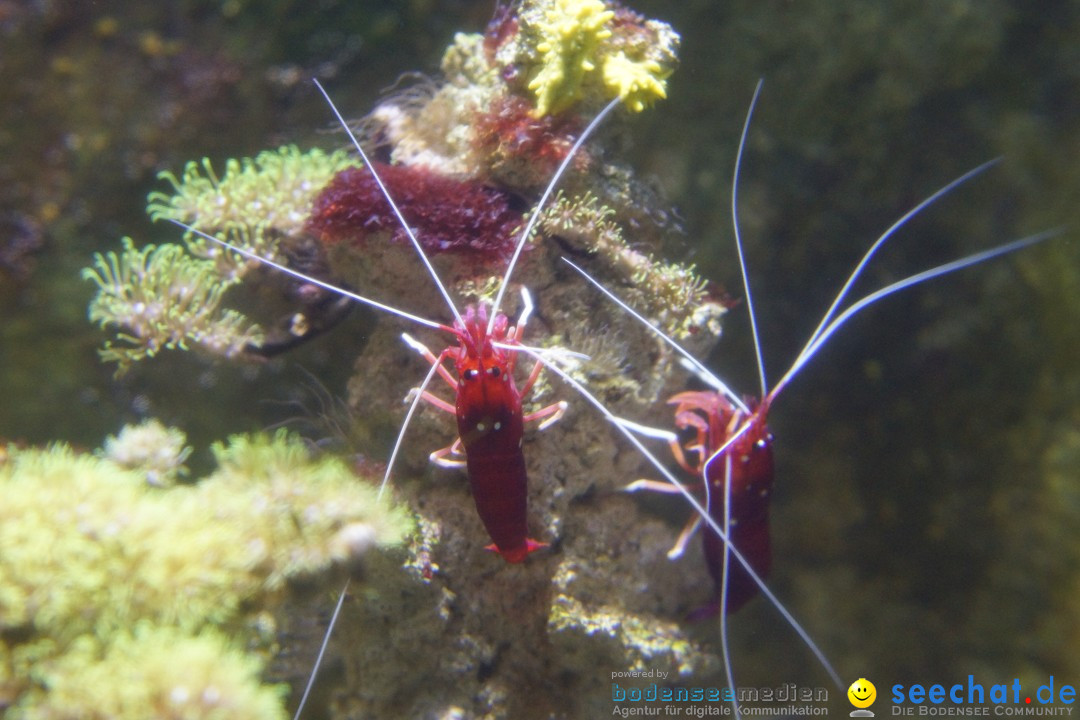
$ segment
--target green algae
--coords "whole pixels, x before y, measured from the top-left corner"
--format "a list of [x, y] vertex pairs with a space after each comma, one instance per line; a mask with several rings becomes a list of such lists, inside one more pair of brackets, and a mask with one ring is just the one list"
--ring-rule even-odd
[[[124, 238], [122, 253], [96, 254], [94, 267], [84, 269], [83, 276], [99, 287], [89, 309], [90, 320], [116, 332], [116, 340], [107, 341], [100, 353], [103, 360], [118, 363], [118, 372], [126, 372], [134, 362], [153, 357], [162, 350], [197, 348], [215, 357], [234, 358], [264, 342], [265, 331], [236, 310], [220, 307], [227, 290], [240, 283], [252, 264], [238, 253], [228, 251], [187, 230], [184, 245], [167, 243], [136, 248], [131, 238]], [[165, 219], [183, 223], [206, 233], [218, 233], [236, 247], [279, 262], [278, 240], [300, 233], [315, 195], [339, 170], [355, 164], [343, 150], [328, 154], [316, 149], [305, 153], [292, 145], [251, 158], [227, 161], [224, 174], [218, 176], [209, 160], [188, 163], [179, 179], [168, 171], [160, 175], [175, 188], [173, 196], [156, 191], [148, 197], [147, 213], [155, 220]]]
[[[209, 159], [204, 158], [201, 163], [188, 162], [179, 178], [168, 170], [158, 176], [173, 186], [174, 194], [155, 191], [149, 194], [147, 212], [153, 220], [168, 219], [183, 222], [209, 233], [237, 229], [253, 232], [258, 228], [272, 228], [283, 235], [293, 235], [301, 231], [309, 215], [311, 202], [319, 191], [341, 170], [359, 165], [353, 154], [342, 150], [326, 153], [318, 149], [303, 152], [295, 146], [285, 146], [275, 150], [266, 150], [253, 158], [231, 159], [226, 162], [224, 174], [216, 173]], [[272, 249], [251, 243], [242, 247], [274, 257]], [[201, 249], [200, 255], [210, 254], [200, 239], [190, 238], [188, 242]]]
[[[27, 717], [66, 717], [93, 709], [105, 717], [121, 698], [135, 696], [142, 705], [123, 707], [130, 716], [157, 716], [152, 707], [170, 700], [168, 655], [174, 651], [199, 661], [187, 670], [191, 681], [219, 689], [221, 697], [200, 710], [175, 710], [178, 717], [218, 717], [230, 710], [255, 714], [273, 697], [280, 713], [279, 689], [259, 689], [259, 669], [274, 647], [273, 634], [258, 630], [272, 615], [287, 581], [325, 573], [334, 563], [353, 563], [372, 548], [397, 545], [412, 526], [406, 513], [377, 500], [375, 488], [359, 480], [341, 461], [330, 458], [312, 459], [301, 441], [281, 431], [273, 436], [237, 436], [213, 447], [219, 469], [197, 482], [162, 489], [148, 482], [147, 467], [128, 469], [105, 458], [76, 452], [62, 444], [46, 449], [8, 449], [0, 471], [4, 504], [0, 535], [0, 637], [4, 638], [1, 686], [11, 694], [3, 699]], [[131, 672], [118, 673], [118, 664], [142, 668], [147, 686], [132, 681]], [[188, 687], [196, 704], [200, 702], [197, 685]], [[228, 631], [230, 640], [209, 630]]]

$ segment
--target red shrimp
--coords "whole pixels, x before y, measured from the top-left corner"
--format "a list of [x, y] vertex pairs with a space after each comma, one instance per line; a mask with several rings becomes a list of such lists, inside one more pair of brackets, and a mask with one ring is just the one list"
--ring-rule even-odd
[[[489, 328], [486, 306], [467, 307], [462, 323], [452, 330], [459, 340], [458, 348], [448, 347], [437, 358], [424, 346], [407, 337], [407, 342], [427, 358], [455, 392], [457, 402], [453, 406], [424, 390], [419, 395], [438, 408], [456, 414], [458, 438], [453, 445], [431, 454], [434, 463], [456, 467], [461, 461], [446, 459], [449, 454], [457, 455], [463, 445], [471, 489], [478, 513], [493, 543], [489, 548], [511, 563], [523, 562], [528, 554], [547, 545], [526, 537], [527, 478], [522, 447], [524, 422], [548, 417], [540, 427], [545, 428], [560, 417], [567, 407], [564, 401], [523, 416], [521, 398], [529, 392], [538, 378], [543, 365], [538, 361], [519, 393], [512, 376], [518, 354], [509, 349], [520, 342], [530, 308], [526, 294], [526, 308], [516, 328], [508, 328], [508, 319], [500, 313]], [[456, 382], [442, 364], [452, 354], [457, 376]]]
[[[694, 441], [688, 447], [696, 455], [693, 462], [688, 461], [682, 447], [674, 440], [671, 445], [677, 463], [692, 476], [709, 481], [706, 506], [710, 518], [729, 518], [727, 533], [730, 542], [740, 550], [753, 570], [762, 578], [767, 577], [771, 568], [771, 549], [769, 529], [769, 509], [774, 471], [772, 443], [773, 435], [765, 422], [767, 407], [750, 403], [749, 413], [733, 404], [719, 392], [691, 391], [675, 395], [667, 403], [675, 406], [675, 426], [680, 430], [693, 429]], [[720, 611], [720, 597], [726, 597], [726, 612], [735, 612], [758, 593], [758, 586], [742, 565], [737, 564], [729, 570], [726, 579], [726, 596], [722, 590], [726, 565], [724, 541], [715, 532], [704, 532], [703, 546], [707, 567], [717, 590], [715, 599], [691, 615], [691, 619], [703, 619]], [[723, 454], [717, 452], [731, 436], [745, 425], [745, 429]]]
[[[416, 237], [364, 151], [322, 85], [315, 83], [354, 145], [456, 319], [453, 327], [427, 320], [341, 288], [265, 258], [173, 219], [173, 223], [210, 241], [297, 278], [378, 309], [453, 334], [458, 344], [444, 349], [438, 356], [405, 333], [403, 340], [432, 363], [432, 371], [414, 394], [415, 398], [403, 424], [385, 474], [380, 492], [384, 489], [415, 406], [421, 398], [456, 415], [459, 437], [452, 445], [431, 454], [433, 463], [456, 468], [463, 463], [447, 456], [464, 454], [472, 491], [479, 515], [493, 541], [491, 548], [512, 563], [523, 562], [529, 553], [545, 545], [527, 537], [526, 520], [527, 480], [522, 445], [524, 421], [543, 419], [541, 430], [560, 418], [567, 403], [558, 402], [523, 417], [521, 396], [529, 392], [544, 366], [539, 358], [520, 393], [511, 378], [516, 358], [514, 347], [520, 340], [532, 303], [524, 292], [526, 306], [516, 328], [509, 329], [509, 320], [498, 309], [518, 258], [540, 215], [540, 211], [585, 140], [620, 101], [612, 100], [590, 123], [575, 142], [552, 177], [519, 239], [491, 308], [467, 306], [464, 317], [459, 313]], [[435, 371], [455, 390], [454, 406], [427, 392], [427, 385]], [[453, 354], [457, 380], [441, 364]]]
[[[728, 651], [725, 618], [759, 593], [764, 594], [795, 630], [841, 689], [846, 687], [819, 648], [763, 582], [771, 567], [768, 513], [773, 481], [773, 436], [767, 425], [767, 415], [778, 395], [849, 318], [882, 299], [909, 287], [1027, 247], [1056, 235], [1059, 231], [1048, 231], [1003, 244], [907, 277], [869, 294], [840, 310], [848, 291], [876, 251], [915, 215], [997, 161], [986, 163], [957, 178], [926, 198], [894, 223], [874, 243], [859, 262], [793, 364], [771, 390], [767, 387], [738, 224], [737, 201], [738, 174], [751, 116], [762, 86], [759, 82], [744, 125], [735, 164], [732, 197], [732, 215], [761, 381], [761, 401], [744, 401], [671, 338], [569, 260], [562, 258], [598, 289], [649, 328], [684, 357], [691, 369], [716, 390], [683, 392], [667, 401], [675, 407], [675, 427], [692, 437], [684, 443], [676, 433], [645, 427], [613, 415], [592, 398], [588, 398], [648, 459], [669, 482], [639, 480], [626, 487], [631, 491], [643, 489], [682, 494], [696, 511], [669, 554], [678, 557], [691, 536], [702, 524], [705, 559], [716, 589], [712, 600], [690, 616], [696, 619], [721, 614], [721, 634], [730, 687], [734, 687]], [[703, 489], [703, 501], [674, 476], [642, 446], [636, 434], [666, 439], [679, 466], [693, 476]]]
[[[498, 316], [489, 335], [486, 330], [487, 316], [483, 305], [474, 313], [470, 307], [464, 319], [466, 333], [454, 361], [458, 379], [455, 410], [459, 437], [465, 451], [469, 478], [478, 513], [494, 543], [492, 547], [510, 563], [522, 563], [529, 553], [545, 545], [527, 537], [525, 525], [527, 493], [527, 478], [522, 444], [524, 420], [520, 394], [514, 384], [512, 373], [517, 354], [495, 346], [495, 342], [505, 342], [507, 333], [505, 316]], [[531, 378], [523, 392], [528, 392], [532, 384]]]
[[[545, 364], [539, 356], [520, 393], [511, 377], [516, 363], [516, 350], [532, 307], [527, 291], [522, 291], [525, 307], [516, 327], [510, 328], [508, 318], [498, 310], [517, 261], [540, 216], [540, 212], [583, 143], [621, 101], [618, 97], [597, 114], [571, 147], [543, 193], [520, 236], [491, 308], [467, 306], [464, 316], [459, 313], [409, 225], [325, 89], [314, 81], [352, 142], [456, 319], [452, 327], [428, 320], [343, 289], [270, 260], [172, 219], [173, 223], [212, 242], [299, 279], [392, 314], [453, 334], [458, 345], [446, 347], [438, 356], [405, 333], [402, 338], [431, 363], [431, 369], [421, 385], [412, 392], [413, 399], [388, 462], [380, 493], [384, 490], [412, 414], [421, 399], [456, 415], [459, 436], [452, 445], [431, 454], [433, 463], [457, 468], [463, 462], [451, 457], [463, 454], [478, 514], [494, 543], [489, 547], [511, 563], [522, 563], [530, 553], [546, 545], [527, 536], [527, 473], [522, 447], [524, 422], [542, 419], [541, 430], [559, 419], [567, 406], [564, 400], [524, 416], [521, 396], [530, 392]], [[322, 645], [294, 717], [299, 718], [306, 703], [348, 589], [347, 581], [332, 615]], [[436, 372], [455, 390], [454, 406], [425, 389]], [[442, 363], [452, 356], [455, 362], [456, 380]]]
[[[432, 371], [415, 393], [414, 403], [402, 427], [384, 478], [384, 486], [416, 402], [422, 399], [456, 415], [459, 437], [450, 447], [431, 453], [432, 461], [445, 466], [460, 466], [460, 461], [447, 458], [463, 448], [474, 501], [482, 521], [494, 543], [490, 547], [512, 563], [522, 563], [529, 553], [545, 545], [527, 537], [527, 478], [522, 447], [524, 421], [545, 418], [541, 430], [560, 418], [567, 405], [561, 401], [523, 417], [521, 398], [535, 383], [544, 364], [538, 360], [520, 393], [511, 378], [517, 354], [512, 350], [519, 342], [532, 307], [527, 292], [523, 292], [525, 306], [516, 328], [508, 331], [509, 319], [498, 311], [512, 272], [545, 204], [581, 146], [620, 101], [616, 97], [598, 114], [573, 144], [550, 181], [519, 238], [490, 311], [481, 304], [476, 308], [468, 306], [464, 317], [459, 314], [410, 227], [352, 132], [350, 138], [455, 316], [455, 327], [437, 326], [453, 334], [458, 342], [455, 359], [456, 381], [441, 363], [456, 350], [449, 346], [438, 356], [407, 335], [402, 335], [406, 342], [432, 363]], [[426, 391], [426, 387], [435, 371], [456, 391], [454, 407]], [[317, 80], [316, 84], [342, 126], [348, 131], [348, 125]]]

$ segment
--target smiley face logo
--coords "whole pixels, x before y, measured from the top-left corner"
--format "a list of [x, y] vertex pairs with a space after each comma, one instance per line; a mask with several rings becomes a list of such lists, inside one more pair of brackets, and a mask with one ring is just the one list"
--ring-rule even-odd
[[848, 698], [852, 705], [861, 709], [867, 708], [873, 704], [876, 699], [876, 688], [871, 682], [864, 678], [860, 678], [851, 684], [847, 692]]

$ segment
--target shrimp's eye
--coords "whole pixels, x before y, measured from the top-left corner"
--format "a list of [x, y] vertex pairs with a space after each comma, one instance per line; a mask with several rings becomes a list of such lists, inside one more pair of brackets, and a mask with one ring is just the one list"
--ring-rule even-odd
[[469, 369], [464, 372], [464, 380], [472, 380], [476, 378], [479, 373], [476, 369]]
[[489, 372], [490, 376], [497, 379], [500, 375], [500, 371], [498, 367], [490, 367]]

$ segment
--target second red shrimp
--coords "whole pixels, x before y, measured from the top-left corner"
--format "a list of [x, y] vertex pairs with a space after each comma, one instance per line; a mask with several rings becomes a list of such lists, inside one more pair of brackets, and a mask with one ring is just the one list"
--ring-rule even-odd
[[[789, 369], [771, 389], [767, 387], [738, 226], [738, 171], [753, 109], [761, 88], [759, 84], [744, 125], [733, 178], [732, 212], [758, 360], [762, 399], [743, 401], [705, 367], [657, 328], [654, 332], [683, 355], [688, 366], [715, 390], [682, 392], [669, 400], [675, 407], [675, 425], [684, 436], [648, 428], [605, 414], [636, 444], [631, 432], [666, 438], [678, 465], [691, 475], [693, 487], [700, 487], [700, 503], [646, 451], [642, 450], [671, 483], [643, 480], [630, 484], [629, 490], [645, 489], [684, 494], [697, 511], [669, 554], [680, 555], [691, 535], [704, 525], [702, 533], [706, 565], [716, 588], [712, 599], [691, 616], [699, 619], [721, 613], [721, 634], [730, 686], [734, 688], [724, 616], [737, 610], [762, 591], [803, 639], [841, 690], [845, 684], [811, 639], [764, 583], [772, 564], [769, 531], [769, 505], [773, 481], [773, 435], [767, 424], [768, 413], [778, 395], [850, 318], [884, 298], [918, 284], [1036, 244], [1056, 235], [1057, 231], [1044, 232], [969, 255], [901, 279], [844, 306], [848, 292], [876, 251], [915, 215], [991, 165], [987, 163], [960, 176], [922, 201], [888, 228], [863, 256]], [[593, 284], [642, 323], [652, 324], [573, 264], [568, 262]]]

